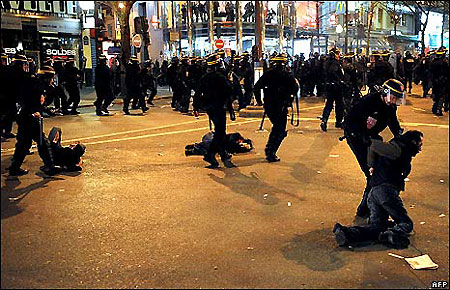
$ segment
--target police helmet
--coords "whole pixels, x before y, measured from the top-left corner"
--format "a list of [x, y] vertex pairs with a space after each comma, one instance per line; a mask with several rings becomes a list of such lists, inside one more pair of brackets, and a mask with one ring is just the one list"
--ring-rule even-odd
[[130, 55], [129, 62], [135, 64], [139, 63], [138, 62], [138, 60], [137, 56], [133, 55], [131, 57]]
[[269, 60], [270, 65], [275, 66], [284, 65], [286, 63], [287, 59], [286, 55], [284, 54], [275, 54], [271, 56]]
[[404, 98], [404, 87], [403, 83], [396, 79], [390, 79], [386, 81], [385, 81], [382, 86], [383, 92], [384, 95], [388, 97], [393, 96], [397, 98], [397, 105], [400, 105]]
[[219, 65], [220, 63], [220, 59], [219, 55], [215, 54], [213, 54], [208, 57], [207, 62], [208, 67], [215, 67]]
[[55, 75], [55, 71], [53, 67], [45, 65], [43, 66], [38, 70], [37, 74], [40, 75], [51, 76]]

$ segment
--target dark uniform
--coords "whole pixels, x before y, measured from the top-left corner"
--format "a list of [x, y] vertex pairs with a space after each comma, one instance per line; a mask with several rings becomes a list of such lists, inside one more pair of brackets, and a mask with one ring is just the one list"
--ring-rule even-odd
[[103, 55], [99, 55], [99, 62], [95, 70], [95, 87], [97, 98], [94, 104], [96, 108], [96, 114], [99, 116], [104, 116], [109, 115], [108, 108], [114, 98], [112, 87], [112, 76], [111, 69], [107, 66], [106, 62], [107, 58]]
[[358, 85], [358, 73], [355, 65], [353, 62], [353, 54], [348, 54], [344, 56], [343, 66], [344, 75], [344, 84], [343, 82], [344, 87], [343, 91], [344, 109], [344, 115], [346, 115], [356, 103], [360, 100], [361, 96], [360, 95], [360, 91]]
[[[367, 180], [367, 184], [360, 204], [357, 211], [357, 216], [363, 217], [367, 217], [369, 212], [367, 206], [367, 197], [371, 188], [370, 183], [370, 176], [369, 169], [367, 165], [367, 153], [372, 139], [382, 140], [382, 137], [379, 135], [387, 126], [395, 137], [403, 132], [396, 115], [397, 108], [396, 104], [387, 104], [384, 98], [386, 97], [384, 90], [380, 89], [366, 96], [352, 108], [345, 118], [344, 123], [344, 130], [348, 145], [355, 155], [361, 169], [365, 175]], [[402, 84], [396, 80], [390, 80], [386, 83], [398, 91], [402, 91]], [[402, 98], [399, 94], [396, 98]]]
[[189, 68], [188, 73], [188, 87], [192, 90], [194, 91], [193, 100], [193, 108], [194, 114], [198, 114], [199, 110], [201, 110], [200, 100], [201, 94], [199, 86], [199, 81], [203, 74], [203, 70], [201, 64], [202, 59], [199, 57], [195, 57], [197, 58], [194, 58]]
[[49, 175], [54, 175], [60, 171], [54, 164], [50, 149], [50, 145], [48, 140], [42, 130], [43, 129], [40, 124], [42, 107], [44, 100], [43, 94], [44, 92], [37, 77], [27, 74], [25, 74], [22, 80], [21, 87], [21, 92], [19, 100], [20, 107], [17, 119], [18, 128], [17, 137], [14, 154], [12, 158], [11, 166], [9, 168], [9, 174], [14, 176], [27, 174], [29, 172], [20, 168], [25, 158], [31, 147], [33, 139], [38, 145], [38, 151], [40, 156], [44, 163], [45, 167], [40, 168]]
[[394, 72], [393, 68], [388, 62], [384, 60], [382, 56], [386, 54], [380, 54], [374, 53], [375, 61], [368, 72], [368, 79], [369, 89], [374, 90], [374, 85], [379, 86], [383, 85], [384, 82], [394, 77]]
[[1, 136], [4, 138], [15, 138], [16, 136], [12, 133], [13, 123], [16, 117], [17, 110], [16, 105], [21, 86], [21, 83], [24, 73], [22, 66], [24, 62], [17, 60], [13, 65], [7, 66], [7, 55], [2, 53], [1, 58], [2, 63], [0, 67], [0, 102], [1, 106], [0, 110], [1, 116]]
[[79, 69], [75, 67], [75, 59], [71, 58], [66, 61], [65, 70], [64, 84], [69, 96], [68, 104], [73, 106], [70, 113], [73, 115], [80, 113], [77, 110], [78, 106], [80, 102], [80, 91], [78, 85], [78, 81], [81, 79], [82, 73]]
[[408, 85], [409, 90], [407, 92], [411, 93], [413, 77], [414, 68], [416, 64], [416, 60], [408, 50], [405, 57], [403, 61], [403, 68], [405, 79], [404, 77], [404, 82], [405, 90]]
[[71, 113], [68, 110], [68, 98], [64, 90], [63, 84], [65, 76], [64, 59], [58, 58], [54, 60], [53, 66], [50, 64], [53, 62], [48, 59], [45, 61], [44, 65], [49, 65], [53, 67], [55, 71], [54, 82], [55, 93], [54, 104], [57, 111], [59, 115], [59, 113], [67, 115]]
[[147, 100], [147, 104], [152, 105], [154, 105], [153, 100], [157, 93], [157, 87], [156, 80], [152, 66], [152, 62], [149, 60], [144, 63], [144, 66], [141, 72], [142, 76], [142, 86], [144, 95], [148, 95], [147, 94], [148, 89], [150, 91], [150, 95], [149, 95]]
[[177, 90], [179, 90], [180, 97], [177, 109], [182, 113], [187, 113], [189, 108], [190, 101], [191, 95], [191, 89], [188, 85], [190, 80], [188, 71], [189, 69], [188, 57], [182, 57], [180, 61], [181, 62], [178, 68], [176, 82]]
[[[400, 197], [400, 191], [404, 191], [405, 183], [404, 179], [408, 176], [411, 170], [411, 159], [421, 151], [423, 133], [416, 131], [409, 131], [404, 134], [393, 139], [388, 144], [378, 140], [374, 140], [369, 151], [369, 156], [368, 165], [373, 171], [371, 181], [372, 188], [369, 193], [368, 202], [368, 206], [370, 210], [370, 224], [367, 226], [358, 226], [346, 227], [337, 223], [334, 227], [333, 231], [335, 235], [337, 243], [341, 246], [357, 245], [366, 242], [370, 241], [383, 243], [389, 246], [402, 249], [408, 247], [409, 243], [408, 235], [413, 229], [413, 223], [406, 210]], [[393, 223], [388, 220], [389, 216], [393, 219]]]
[[291, 106], [293, 100], [292, 96], [297, 94], [299, 88], [298, 83], [294, 77], [283, 67], [287, 57], [283, 55], [278, 55], [271, 59], [272, 68], [262, 75], [255, 85], [255, 97], [258, 104], [261, 104], [261, 89], [264, 89], [264, 110], [273, 125], [265, 150], [266, 158], [269, 162], [275, 162], [280, 160], [276, 155], [276, 153], [287, 133], [286, 129], [288, 108]]
[[131, 100], [133, 99], [133, 103], [135, 103], [141, 107], [143, 113], [147, 111], [149, 107], [146, 107], [141, 85], [141, 78], [140, 69], [137, 58], [135, 56], [131, 56], [129, 62], [126, 67], [125, 83], [127, 92], [126, 96], [124, 99], [123, 107], [123, 111], [126, 115], [130, 114], [129, 109], [129, 105]]
[[249, 62], [249, 58], [248, 54], [244, 53], [241, 61], [240, 68], [240, 74], [239, 72], [240, 77], [244, 79], [243, 87], [244, 89], [244, 93], [242, 105], [240, 103], [240, 108], [244, 108], [251, 103], [253, 95], [253, 91], [254, 75], [251, 63]]
[[176, 110], [178, 110], [179, 103], [181, 99], [181, 92], [179, 88], [178, 87], [179, 82], [178, 79], [178, 70], [179, 60], [176, 56], [172, 58], [171, 63], [167, 68], [167, 71], [165, 75], [166, 77], [167, 84], [171, 87], [173, 94], [171, 103], [171, 107]]
[[327, 131], [327, 122], [330, 114], [333, 108], [333, 103], [335, 104], [336, 122], [335, 124], [336, 128], [341, 128], [344, 115], [343, 90], [343, 86], [344, 72], [342, 67], [340, 63], [337, 58], [339, 55], [339, 50], [335, 49], [330, 51], [330, 55], [325, 66], [326, 90], [327, 90], [326, 101], [321, 120], [322, 120], [320, 127], [323, 131]]
[[448, 62], [445, 61], [445, 50], [441, 49], [436, 52], [436, 56], [431, 63], [430, 67], [432, 79], [433, 105], [432, 110], [433, 114], [439, 116], [443, 116], [442, 110], [445, 99], [447, 94], [447, 101], [448, 99], [448, 69], [449, 67]]
[[[202, 94], [201, 98], [208, 115], [214, 126], [214, 136], [207, 154], [204, 156], [204, 160], [210, 163], [210, 168], [215, 168], [219, 166], [219, 164], [215, 156], [218, 152], [222, 161], [226, 167], [232, 167], [236, 166], [231, 161], [231, 155], [226, 150], [226, 114], [227, 110], [232, 112], [231, 101], [232, 85], [225, 75], [219, 71], [220, 61], [218, 55], [213, 55], [208, 60], [208, 66], [209, 70], [200, 80], [200, 90]], [[235, 118], [231, 114], [232, 119]]]

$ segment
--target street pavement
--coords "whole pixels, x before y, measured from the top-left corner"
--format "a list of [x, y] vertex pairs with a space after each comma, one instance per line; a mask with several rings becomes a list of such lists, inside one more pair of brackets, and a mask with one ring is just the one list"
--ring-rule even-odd
[[[63, 145], [80, 141], [87, 146], [82, 172], [47, 177], [38, 171], [42, 163], [37, 153], [27, 156], [23, 168], [31, 170], [28, 175], [17, 178], [8, 176], [7, 170], [16, 140], [2, 142], [1, 171], [2, 221], [1, 288], [386, 288], [430, 288], [433, 281], [449, 281], [449, 211], [448, 114], [438, 118], [431, 113], [431, 100], [409, 96], [406, 105], [399, 107], [398, 115], [403, 127], [424, 131], [424, 149], [412, 162], [412, 173], [401, 196], [415, 226], [410, 247], [404, 250], [397, 250], [378, 245], [350, 249], [337, 247], [332, 230], [334, 223], [351, 224], [364, 187], [364, 177], [346, 142], [337, 141], [343, 131], [334, 128], [334, 114], [330, 116], [329, 132], [321, 132], [318, 124], [324, 102], [320, 97], [301, 100], [300, 127], [288, 126], [289, 132], [279, 151], [280, 163], [270, 164], [264, 160], [264, 148], [270, 129], [270, 121], [265, 122], [263, 131], [258, 131], [260, 118], [238, 118], [235, 122], [228, 121], [227, 132], [238, 132], [255, 143], [255, 151], [232, 157], [237, 168], [208, 169], [200, 156], [184, 156], [184, 146], [199, 141], [209, 130], [207, 115], [201, 115], [199, 119], [172, 111], [169, 99], [157, 98], [156, 105], [143, 115], [137, 110], [127, 117], [122, 114], [120, 102], [112, 107], [113, 116], [97, 117], [93, 106], [81, 107], [82, 115], [47, 118], [44, 123], [46, 133], [54, 126], [62, 127]], [[390, 252], [408, 258], [427, 253], [440, 268], [434, 270], [412, 270], [405, 261], [388, 255]], [[387, 129], [382, 135], [387, 140], [392, 136]]]

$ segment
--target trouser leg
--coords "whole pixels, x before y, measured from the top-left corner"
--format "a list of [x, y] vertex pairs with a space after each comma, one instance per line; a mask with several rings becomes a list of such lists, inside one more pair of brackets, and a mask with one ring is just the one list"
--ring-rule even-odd
[[211, 120], [214, 125], [214, 135], [209, 148], [208, 153], [213, 156], [218, 153], [223, 161], [231, 159], [231, 155], [227, 153], [225, 141], [226, 141], [226, 113], [225, 109], [218, 109], [213, 112], [207, 112]]
[[276, 153], [280, 146], [282, 142], [287, 135], [286, 127], [287, 123], [287, 108], [283, 108], [279, 107], [278, 109], [275, 108], [269, 109], [269, 106], [266, 106], [265, 108], [267, 116], [272, 123], [273, 124], [265, 150], [266, 156], [276, 155]]

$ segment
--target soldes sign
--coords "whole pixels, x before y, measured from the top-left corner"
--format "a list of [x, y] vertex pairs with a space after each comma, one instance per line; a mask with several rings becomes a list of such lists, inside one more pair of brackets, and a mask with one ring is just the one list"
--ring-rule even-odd
[[47, 55], [64, 56], [74, 55], [73, 56], [77, 53], [76, 52], [75, 50], [67, 50], [63, 49], [59, 50], [55, 49], [47, 49], [46, 52]]

